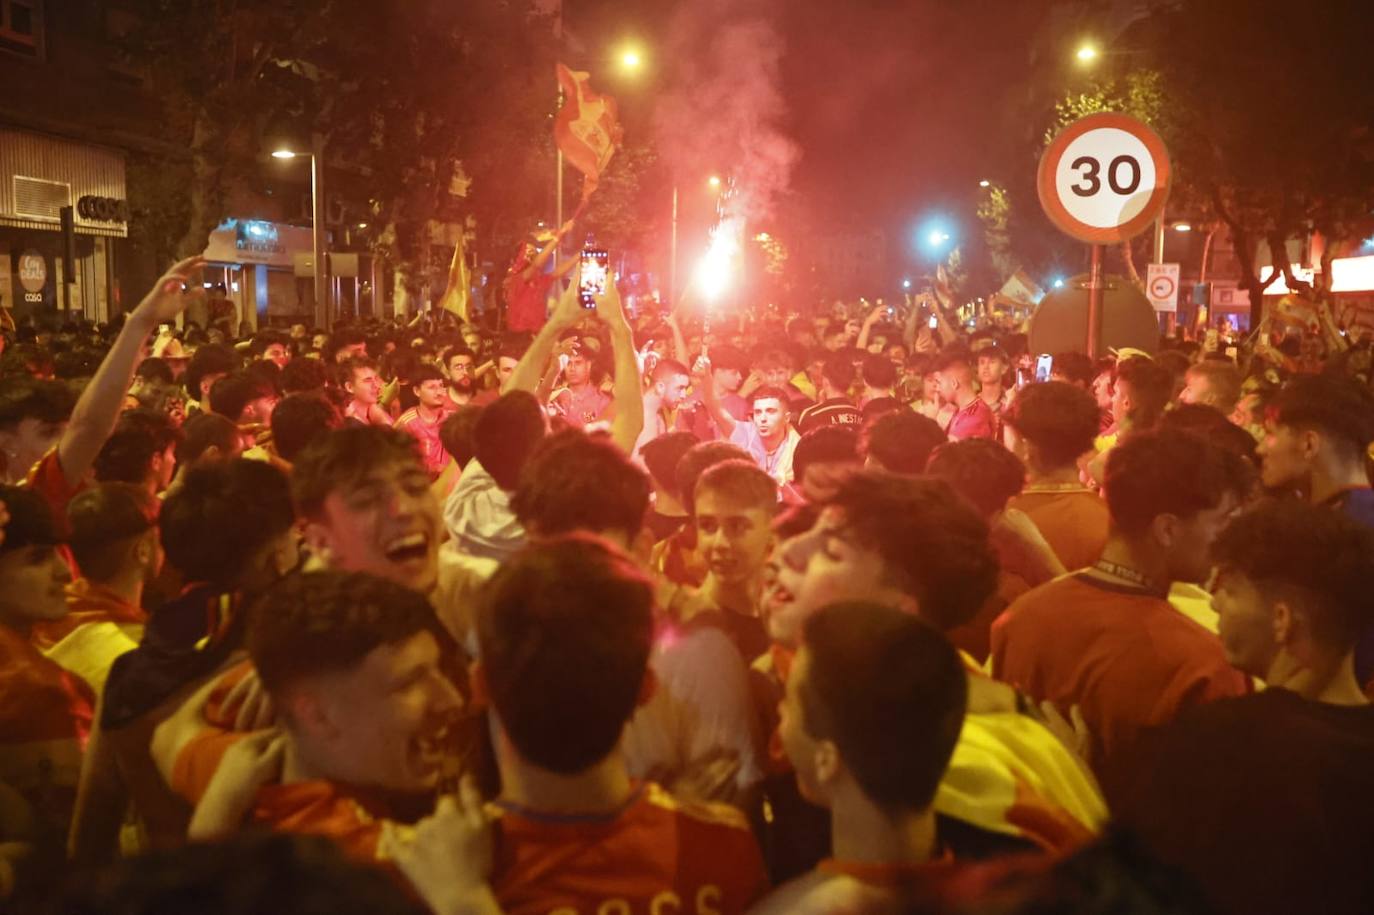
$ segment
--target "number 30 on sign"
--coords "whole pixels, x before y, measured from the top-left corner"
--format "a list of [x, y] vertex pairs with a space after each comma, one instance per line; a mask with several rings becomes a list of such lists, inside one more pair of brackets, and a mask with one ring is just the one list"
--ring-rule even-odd
[[1073, 123], [1054, 138], [1041, 159], [1038, 176], [1038, 190], [1042, 205], [1054, 224], [1071, 237], [1093, 244], [1115, 243], [1133, 237], [1151, 223], [1163, 209], [1168, 193], [1171, 171], [1165, 144], [1151, 128], [1129, 116], [1113, 113], [1092, 114]]

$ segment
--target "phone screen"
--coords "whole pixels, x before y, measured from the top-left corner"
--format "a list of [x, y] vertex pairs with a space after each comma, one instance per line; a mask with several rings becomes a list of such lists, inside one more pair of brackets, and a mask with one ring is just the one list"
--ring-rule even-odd
[[929, 329], [936, 329], [938, 326], [938, 320], [933, 314], [929, 319], [928, 324]]
[[605, 249], [586, 249], [581, 252], [581, 261], [579, 297], [584, 308], [595, 308], [595, 298], [603, 295], [607, 292], [609, 256]]
[[1035, 376], [1037, 382], [1048, 382], [1051, 376], [1053, 359], [1052, 355], [1047, 354], [1043, 354], [1038, 357]]

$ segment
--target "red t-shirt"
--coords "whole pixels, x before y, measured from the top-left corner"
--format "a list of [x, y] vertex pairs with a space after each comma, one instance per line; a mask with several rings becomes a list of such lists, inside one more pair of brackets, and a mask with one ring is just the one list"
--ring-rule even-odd
[[969, 405], [955, 412], [946, 429], [949, 439], [956, 441], [977, 438], [996, 439], [997, 421], [990, 407], [980, 397], [976, 397]]
[[544, 915], [554, 911], [585, 912], [607, 911], [741, 914], [766, 893], [768, 884], [760, 852], [744, 816], [729, 806], [678, 801], [653, 783], [644, 783], [620, 812], [606, 817], [564, 816], [519, 810], [502, 804], [496, 824], [496, 860], [492, 883], [499, 903], [507, 915]]
[[554, 278], [551, 273], [541, 272], [526, 282], [519, 273], [507, 278], [505, 286], [507, 309], [506, 321], [508, 330], [514, 332], [537, 332], [544, 324], [547, 318], [547, 297]]
[[420, 444], [424, 465], [432, 478], [437, 478], [443, 471], [449, 462], [450, 458], [442, 443], [440, 436], [440, 429], [450, 414], [445, 410], [440, 410], [438, 417], [433, 423], [426, 422], [419, 414], [418, 408], [411, 408], [400, 415], [394, 424], [395, 428], [406, 432], [414, 437]]
[[1143, 729], [1168, 723], [1182, 710], [1211, 700], [1247, 694], [1250, 680], [1227, 663], [1219, 638], [1179, 613], [1164, 596], [1079, 573], [1052, 581], [1023, 595], [992, 625], [992, 674], [1037, 700], [1051, 700], [1064, 712], [1078, 704], [1092, 736], [1092, 766], [1100, 775], [1111, 768], [1117, 755], [1124, 759]]

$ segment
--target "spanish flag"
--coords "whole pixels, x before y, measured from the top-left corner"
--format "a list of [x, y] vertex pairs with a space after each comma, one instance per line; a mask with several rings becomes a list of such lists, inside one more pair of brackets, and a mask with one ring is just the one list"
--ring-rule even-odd
[[564, 105], [555, 118], [555, 141], [567, 160], [584, 175], [582, 199], [584, 204], [589, 199], [616, 150], [622, 143], [623, 133], [619, 123], [617, 102], [611, 97], [598, 94], [591, 87], [589, 73], [580, 71], [573, 71], [561, 63], [557, 65], [557, 77], [565, 97]]

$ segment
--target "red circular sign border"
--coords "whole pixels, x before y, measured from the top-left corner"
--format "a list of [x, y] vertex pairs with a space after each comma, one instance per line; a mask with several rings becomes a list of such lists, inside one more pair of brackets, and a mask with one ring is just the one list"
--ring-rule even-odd
[[[1140, 233], [1162, 212], [1168, 197], [1172, 175], [1171, 163], [1164, 143], [1155, 131], [1138, 119], [1116, 112], [1100, 112], [1080, 119], [1069, 125], [1053, 139], [1041, 158], [1037, 178], [1037, 189], [1043, 209], [1056, 227], [1075, 239], [1092, 244], [1103, 244], [1125, 241]], [[1129, 133], [1144, 144], [1154, 160], [1156, 175], [1156, 186], [1144, 209], [1129, 221], [1115, 228], [1101, 228], [1089, 226], [1073, 217], [1058, 199], [1055, 178], [1058, 163], [1069, 145], [1090, 130], [1115, 127]]]
[[[1162, 279], [1168, 281], [1170, 288], [1168, 295], [1156, 295], [1153, 297], [1161, 299], [1167, 298], [1177, 292], [1177, 283], [1169, 276], [1165, 274], [1156, 275], [1155, 282]], [[1150, 290], [1153, 294], [1153, 289]]]

